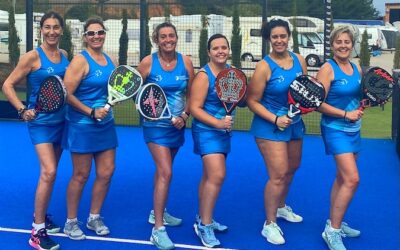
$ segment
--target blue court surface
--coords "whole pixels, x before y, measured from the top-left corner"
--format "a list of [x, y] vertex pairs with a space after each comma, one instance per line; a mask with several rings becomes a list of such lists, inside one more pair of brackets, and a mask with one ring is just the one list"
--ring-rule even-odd
[[[278, 220], [287, 242], [281, 246], [274, 246], [267, 242], [260, 234], [265, 217], [263, 203], [263, 188], [268, 177], [263, 161], [252, 136], [248, 133], [234, 131], [232, 141], [232, 151], [227, 160], [227, 176], [215, 210], [215, 220], [230, 226], [227, 233], [216, 234], [225, 249], [328, 249], [321, 237], [329, 211], [329, 202], [330, 190], [335, 174], [335, 165], [332, 157], [324, 154], [323, 142], [320, 136], [306, 136], [301, 167], [297, 173], [291, 187], [287, 202], [295, 211], [304, 217], [304, 222], [296, 224]], [[73, 241], [60, 234], [52, 237], [61, 244], [61, 249], [72, 250], [157, 249], [148, 242], [152, 226], [147, 221], [149, 212], [152, 208], [152, 196], [154, 165], [143, 139], [141, 129], [134, 127], [117, 127], [120, 145], [117, 151], [117, 168], [102, 213], [105, 221], [112, 231], [108, 237], [98, 237], [81, 225], [89, 239], [82, 241]], [[363, 148], [358, 161], [361, 183], [345, 218], [350, 225], [362, 231], [361, 238], [345, 238], [344, 243], [348, 249], [400, 249], [400, 167], [399, 160], [395, 152], [395, 143], [389, 140], [371, 139], [362, 139]], [[34, 195], [39, 172], [38, 161], [24, 122], [1, 121], [0, 126], [0, 153], [1, 161], [0, 184], [0, 249], [14, 250], [31, 249], [28, 242], [32, 219]], [[194, 232], [193, 224], [198, 205], [197, 190], [202, 170], [200, 157], [192, 153], [193, 144], [189, 128], [186, 132], [186, 142], [176, 157], [167, 210], [172, 214], [185, 220], [181, 226], [174, 228], [168, 228], [168, 232], [178, 249], [204, 249]], [[69, 152], [64, 152], [59, 168], [49, 209], [56, 223], [63, 225], [66, 218], [66, 189], [72, 170]], [[81, 201], [78, 220], [85, 222], [89, 212], [90, 193], [94, 175], [91, 175]]]

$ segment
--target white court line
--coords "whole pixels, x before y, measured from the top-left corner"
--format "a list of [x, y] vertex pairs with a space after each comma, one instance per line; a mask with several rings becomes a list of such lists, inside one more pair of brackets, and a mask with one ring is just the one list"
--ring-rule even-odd
[[[87, 236], [86, 235], [86, 239], [91, 240], [102, 241], [117, 242], [134, 244], [149, 245], [154, 245], [149, 241], [139, 240], [129, 239], [115, 238], [109, 237]], [[12, 228], [0, 227], [0, 231], [7, 232], [9, 232], [31, 234], [31, 230], [17, 229]], [[201, 246], [182, 244], [175, 244], [175, 247], [182, 248], [190, 249], [194, 249], [209, 250], [210, 248], [205, 247]], [[62, 233], [58, 233], [56, 234], [51, 234], [51, 236], [64, 237], [68, 237], [68, 236]], [[235, 250], [237, 249], [221, 248], [214, 248], [212, 249], [219, 250]]]

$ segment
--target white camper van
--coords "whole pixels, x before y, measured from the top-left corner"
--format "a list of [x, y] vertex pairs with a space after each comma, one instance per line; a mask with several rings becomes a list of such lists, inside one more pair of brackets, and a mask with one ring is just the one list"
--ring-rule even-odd
[[[242, 52], [241, 59], [247, 61], [256, 61], [261, 59], [262, 55], [262, 50], [261, 23], [261, 17], [240, 17], [240, 24], [242, 35]], [[309, 29], [309, 31], [304, 28], [298, 31], [299, 52], [306, 60], [308, 66], [312, 67], [316, 67], [320, 65], [323, 61], [324, 51], [323, 42], [322, 38], [318, 35], [317, 30]], [[289, 43], [289, 49], [292, 49], [293, 45], [292, 39]], [[289, 24], [291, 30], [293, 25]], [[282, 17], [278, 18], [287, 19]]]
[[379, 27], [380, 26], [371, 26], [357, 25], [358, 28], [360, 32], [360, 36], [362, 37], [362, 35], [366, 29], [368, 36], [368, 44], [371, 49], [372, 47], [373, 46], [378, 46], [382, 49], [386, 49], [388, 48], [387, 43], [385, 37]]

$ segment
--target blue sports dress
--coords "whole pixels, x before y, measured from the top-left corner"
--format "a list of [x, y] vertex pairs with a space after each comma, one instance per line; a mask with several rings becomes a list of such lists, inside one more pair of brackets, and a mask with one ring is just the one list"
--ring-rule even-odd
[[[181, 115], [184, 110], [186, 102], [186, 94], [189, 77], [189, 75], [186, 69], [182, 55], [180, 53], [176, 53], [177, 61], [175, 68], [171, 71], [167, 71], [162, 68], [158, 57], [158, 53], [152, 53], [152, 66], [149, 75], [146, 79], [144, 84], [151, 83], [155, 83], [161, 87], [165, 93], [170, 111], [173, 117], [177, 117]], [[141, 122], [143, 129], [143, 135], [146, 143], [152, 143], [170, 148], [177, 148], [183, 145], [184, 141], [184, 129], [178, 129], [173, 126], [170, 119], [163, 119], [155, 121], [149, 120], [142, 117]]]
[[[194, 153], [201, 155], [201, 156], [214, 153], [228, 154], [231, 149], [231, 134], [224, 129], [218, 129], [201, 122], [195, 118], [193, 118], [192, 125], [192, 134], [194, 145]], [[208, 87], [206, 99], [204, 101], [203, 108], [205, 112], [217, 119], [221, 119], [226, 116], [226, 112], [220, 100], [217, 95], [215, 88], [215, 84], [216, 76], [212, 72], [208, 64], [203, 67], [203, 68], [208, 77]], [[232, 120], [234, 117], [234, 111], [232, 114]], [[228, 68], [231, 66], [227, 65], [225, 66]]]
[[[326, 154], [356, 153], [360, 151], [361, 147], [360, 131], [361, 125], [361, 119], [355, 122], [351, 122], [339, 117], [334, 117], [323, 114], [321, 118], [321, 133], [324, 141]], [[361, 77], [355, 64], [351, 63], [353, 70], [353, 75], [346, 75], [339, 67], [335, 61], [329, 60], [328, 62], [332, 67], [334, 74], [334, 78], [332, 82], [327, 96], [325, 102], [334, 107], [347, 111], [351, 111], [355, 110], [359, 107], [359, 103], [361, 82]]]
[[[28, 129], [31, 140], [34, 145], [42, 143], [53, 143], [60, 144], [62, 140], [65, 120], [65, 107], [56, 112], [47, 114], [45, 113], [37, 113], [36, 118], [28, 123]], [[27, 79], [29, 86], [29, 90], [28, 109], [32, 109], [35, 107], [38, 93], [42, 82], [48, 77], [53, 75], [57, 75], [63, 79], [66, 69], [69, 64], [68, 60], [60, 50], [60, 55], [61, 59], [59, 63], [54, 63], [49, 60], [41, 47], [35, 48], [39, 55], [41, 65], [40, 68], [28, 74]]]
[[[297, 57], [294, 53], [290, 52], [289, 53], [293, 61], [293, 66], [289, 69], [284, 69], [268, 56], [267, 55], [264, 59], [268, 64], [271, 70], [271, 76], [265, 87], [260, 103], [269, 111], [278, 116], [280, 116], [288, 114], [288, 91], [290, 83], [298, 76], [303, 74], [302, 67]], [[291, 140], [302, 139], [305, 132], [305, 127], [301, 117], [301, 115], [297, 115], [292, 118], [292, 124], [283, 131], [279, 130], [275, 124], [262, 118], [256, 114], [254, 115], [250, 131], [256, 138], [258, 138], [275, 141], [285, 141], [287, 142]]]
[[[99, 122], [91, 118], [87, 115], [77, 110], [68, 104], [66, 118], [67, 124], [63, 141], [63, 147], [75, 153], [91, 153], [103, 151], [110, 149], [116, 148], [118, 145], [112, 109], [110, 108], [108, 115]], [[89, 65], [89, 72], [81, 82], [75, 91], [74, 96], [87, 106], [93, 108], [97, 108], [104, 107], [107, 102], [108, 91], [107, 90], [108, 79], [115, 67], [111, 59], [104, 53], [103, 53], [108, 63], [104, 66], [100, 65], [89, 55], [89, 53], [85, 50], [80, 53], [85, 57]]]

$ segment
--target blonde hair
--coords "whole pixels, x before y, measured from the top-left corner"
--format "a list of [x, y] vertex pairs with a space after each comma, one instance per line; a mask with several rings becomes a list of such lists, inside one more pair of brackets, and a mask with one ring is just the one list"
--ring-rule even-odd
[[353, 30], [350, 26], [346, 25], [340, 25], [342, 26], [338, 26], [333, 29], [330, 35], [330, 44], [332, 47], [334, 42], [341, 34], [346, 33], [348, 34], [352, 42], [353, 47], [355, 43], [355, 36]]

